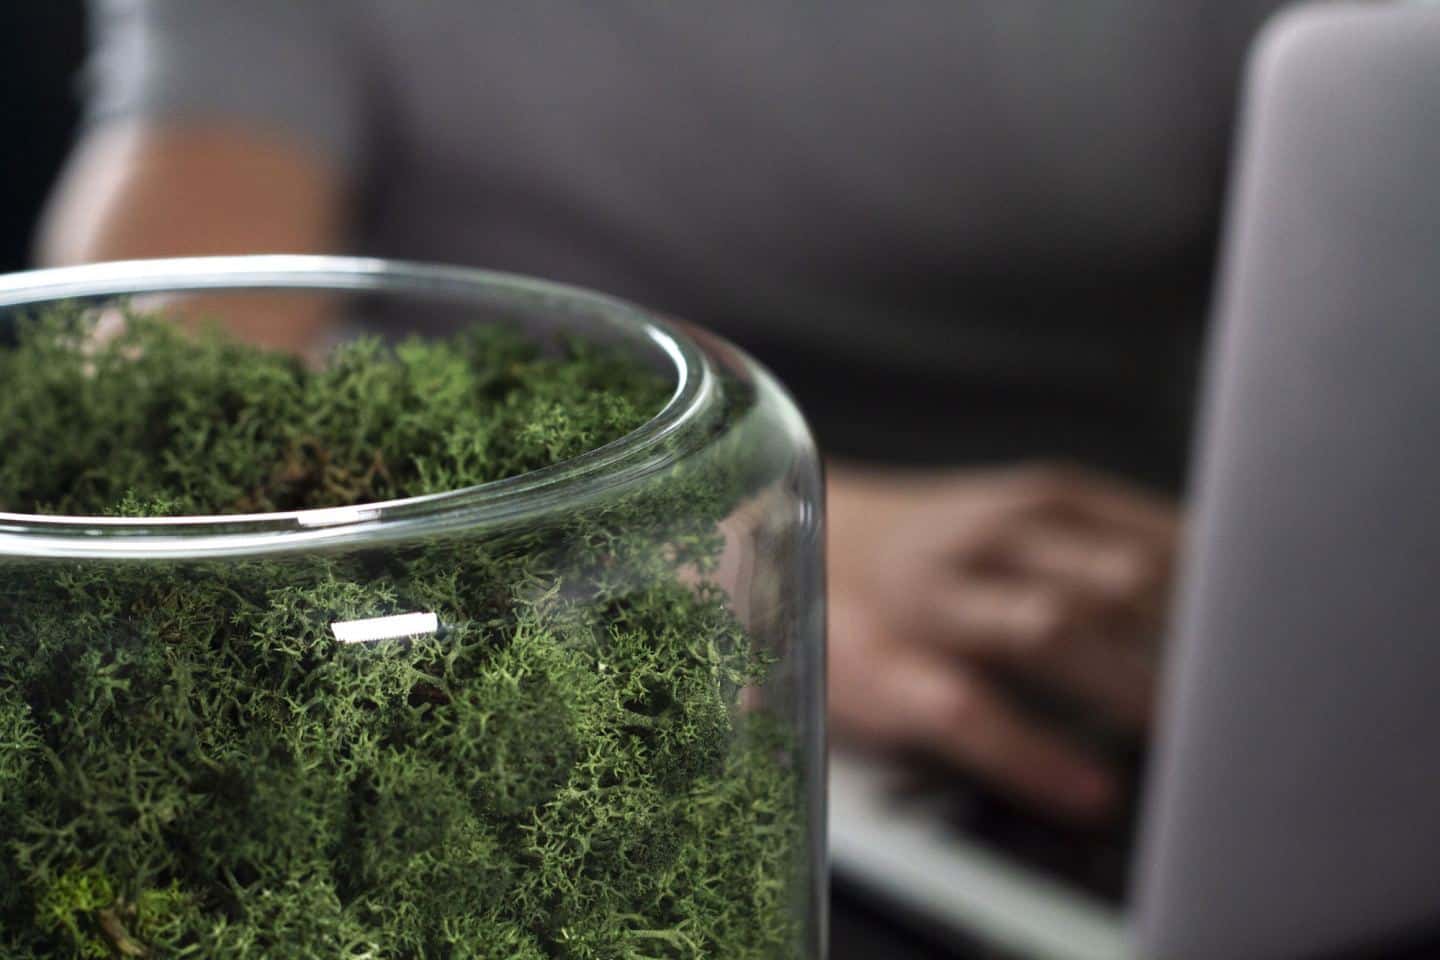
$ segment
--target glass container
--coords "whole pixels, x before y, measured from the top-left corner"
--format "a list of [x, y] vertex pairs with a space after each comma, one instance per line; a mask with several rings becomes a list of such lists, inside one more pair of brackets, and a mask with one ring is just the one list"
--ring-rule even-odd
[[319, 310], [358, 328], [406, 317], [423, 327], [504, 322], [547, 344], [559, 335], [607, 345], [660, 373], [674, 388], [662, 410], [623, 438], [533, 472], [450, 492], [336, 508], [260, 514], [136, 518], [0, 513], [0, 953], [7, 957], [590, 958], [823, 958], [825, 951], [822, 485], [817, 455], [802, 418], [773, 377], [724, 340], [617, 300], [560, 285], [474, 270], [344, 258], [282, 256], [151, 261], [42, 271], [0, 278], [0, 317], [31, 316], [55, 303], [81, 304], [102, 318], [129, 304], [227, 309]]

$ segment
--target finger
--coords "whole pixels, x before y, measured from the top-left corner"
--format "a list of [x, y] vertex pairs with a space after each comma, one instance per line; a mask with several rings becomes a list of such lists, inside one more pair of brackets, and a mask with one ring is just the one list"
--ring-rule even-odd
[[1032, 521], [999, 536], [985, 561], [994, 570], [1022, 577], [1031, 576], [1058, 582], [1068, 590], [1079, 592], [1094, 602], [1138, 610], [1150, 604], [1163, 589], [1167, 579], [1169, 562], [1154, 546], [1137, 538], [1085, 526]]
[[1171, 503], [1136, 486], [1078, 468], [1044, 466], [1025, 469], [1014, 487], [1017, 496], [1030, 510], [1051, 515], [1072, 516], [1100, 526], [1127, 532], [1160, 549], [1168, 556], [1177, 544], [1180, 528], [1180, 515]]
[[1073, 477], [1076, 491], [1076, 506], [1081, 514], [1093, 520], [1133, 534], [1162, 551], [1165, 557], [1171, 556], [1179, 539], [1179, 511], [1169, 502], [1135, 486], [1081, 471]]
[[834, 732], [844, 738], [890, 747], [902, 746], [923, 725], [906, 685], [917, 672], [909, 662], [922, 655], [913, 645], [897, 642], [889, 632], [881, 628], [870, 609], [843, 596], [832, 596], [829, 609], [828, 678], [828, 706]]
[[1112, 636], [1089, 634], [1075, 637], [1071, 641], [1048, 650], [1024, 665], [1026, 671], [1034, 680], [1095, 710], [1109, 723], [1130, 731], [1142, 731], [1148, 728], [1153, 718], [1157, 676], [1157, 657], [1150, 645], [1124, 642]]
[[913, 675], [903, 679], [909, 703], [906, 709], [924, 748], [973, 771], [1005, 791], [1034, 806], [1076, 817], [1097, 817], [1113, 807], [1117, 791], [1112, 777], [1102, 766], [1059, 735], [1030, 722], [1003, 699], [979, 674], [938, 660], [908, 659], [904, 668]]
[[1101, 814], [1115, 803], [1116, 787], [1104, 769], [1066, 741], [1026, 722], [979, 676], [945, 656], [908, 644], [889, 641], [863, 609], [849, 603], [832, 604], [829, 685], [830, 714], [837, 734], [844, 739], [890, 748], [917, 748], [974, 770], [1035, 805], [1082, 817]]
[[1151, 619], [1143, 615], [1117, 616], [1111, 608], [1044, 583], [977, 579], [935, 597], [935, 613], [927, 622], [930, 632], [922, 635], [932, 648], [984, 659], [1032, 673], [1043, 683], [1099, 710], [1107, 719], [1123, 727], [1137, 730], [1146, 728], [1152, 715], [1156, 667], [1155, 632]]
[[909, 632], [931, 644], [961, 654], [1014, 656], [1025, 655], [1060, 644], [1068, 634], [1098, 625], [1094, 612], [1084, 599], [1038, 579], [988, 576], [976, 574], [941, 583], [914, 597]]

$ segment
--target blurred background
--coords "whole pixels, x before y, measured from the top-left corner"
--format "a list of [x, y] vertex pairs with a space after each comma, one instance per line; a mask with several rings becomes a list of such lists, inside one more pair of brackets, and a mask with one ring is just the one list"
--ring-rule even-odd
[[[831, 179], [813, 156], [786, 170], [785, 150], [765, 140], [767, 122], [721, 124], [730, 141], [697, 171], [731, 210], [718, 227], [705, 223], [712, 206], [686, 198], [672, 244], [693, 226], [700, 257], [735, 256], [735, 271], [643, 272], [603, 264], [618, 247], [603, 228], [566, 224], [582, 241], [610, 245], [594, 262], [544, 241], [519, 214], [497, 245], [449, 248], [409, 226], [384, 165], [413, 180], [428, 178], [405, 144], [347, 142], [374, 183], [351, 221], [403, 223], [339, 241], [340, 249], [417, 259], [468, 260], [602, 287], [718, 328], [773, 367], [806, 407], [838, 475], [854, 464], [855, 516], [896, 498], [871, 482], [878, 470], [1067, 461], [1122, 474], [1169, 499], [1179, 492], [1217, 233], [1237, 80], [1246, 39], [1271, 4], [1241, 2], [1189, 40], [1202, 8], [1140, 13], [1109, 1], [1066, 27], [1039, 8], [967, 12], [959, 21], [995, 34], [972, 45], [987, 57], [1032, 59], [996, 66], [994, 99], [962, 59], [945, 64], [945, 41], [920, 43], [930, 12], [878, 19], [876, 45], [813, 24], [814, 51], [797, 54], [852, 99], [826, 106], [786, 62], [785, 44], [734, 34], [721, 49], [756, 62], [814, 98], [816, 135], [838, 156], [857, 150], [854, 179], [884, 178], [885, 158], [915, 151], [884, 139], [934, 143], [957, 173], [919, 188], [954, 202], [955, 227], [931, 221], [920, 200], [865, 210], [875, 200], [793, 185], [796, 223], [737, 216], [750, 196], [725, 201], [726, 166], [775, 163], [787, 175]], [[990, 784], [1007, 777], [1043, 795], [1044, 772], [974, 768], [972, 745], [927, 749], [949, 735], [939, 714], [893, 730], [887, 717], [934, 665], [919, 659], [871, 715], [853, 709], [837, 717], [860, 751], [837, 759], [837, 864], [833, 941], [836, 960], [1009, 956], [1105, 956], [1117, 949], [1143, 747], [1130, 730], [1118, 734], [1089, 706], [1057, 702], [1017, 669], [992, 678], [1005, 697], [1104, 756], [1105, 777], [1116, 777], [1106, 816], [1077, 820]], [[82, 101], [92, 91], [113, 112], [151, 123], [172, 109], [193, 122], [198, 104], [163, 86], [146, 102], [143, 83], [225, 51], [172, 51], [162, 25], [142, 49], [125, 37], [146, 4], [104, 3], [113, 31], [104, 76], [87, 67], [87, 9], [81, 0], [48, 0], [0, 5], [8, 150], [0, 191], [0, 271], [55, 261], [229, 250], [222, 221], [129, 247], [112, 238], [120, 213], [86, 215], [85, 209], [124, 208], [123, 186], [85, 193], [97, 161], [70, 185], [70, 235], [40, 250], [41, 216], [81, 127]], [[916, 816], [969, 839], [946, 854], [961, 865], [959, 886], [916, 898], [913, 887], [938, 881], [874, 865], [866, 851], [895, 848]], [[940, 59], [871, 103], [860, 64], [903, 65], [911, 43]], [[841, 634], [837, 671], [866, 678], [887, 652]], [[835, 540], [875, 554], [873, 534], [838, 527], [849, 499], [836, 489]], [[1168, 58], [1163, 93], [1151, 99], [1135, 69]], [[936, 333], [956, 310], [984, 319], [959, 326], [936, 364]], [[574, 107], [614, 112], [622, 135], [626, 111], [588, 89]], [[545, 181], [508, 183], [546, 217]], [[845, 313], [846, 344], [815, 336], [831, 313]], [[795, 312], [810, 313], [808, 341], [782, 331]], [[926, 762], [893, 767], [887, 758], [918, 748]], [[1146, 679], [1109, 699], [1148, 700]], [[991, 150], [1009, 151], [1020, 173], [1009, 179]], [[841, 707], [870, 700], [869, 690], [840, 690]], [[951, 126], [963, 132], [955, 143], [923, 132]], [[176, 179], [177, 196], [206, 187]], [[196, 27], [197, 42], [226, 40]], [[116, 67], [121, 54], [152, 59]], [[446, 125], [471, 124], [461, 108]], [[1036, 770], [1049, 745], [1036, 742]]]
[[[505, 4], [400, 6], [258, 3], [214, 17], [173, 0], [99, 0], [94, 21], [80, 0], [26, 0], [0, 6], [8, 150], [0, 186], [0, 272], [49, 263], [193, 253], [340, 252], [480, 265], [590, 285], [719, 330], [780, 374], [811, 419], [830, 466], [831, 689], [835, 960], [980, 957], [1099, 958], [1124, 956], [1125, 906], [1160, 655], [1245, 57], [1275, 0], [843, 4], [831, 12], [800, 4], [735, 4], [717, 26], [700, 6], [618, 3], [560, 16]], [[515, 35], [473, 29], [478, 8], [510, 16]], [[256, 325], [240, 334], [292, 350], [314, 345]], [[85, 144], [58, 193], [60, 172], [82, 130]], [[105, 52], [85, 68], [89, 33]]]

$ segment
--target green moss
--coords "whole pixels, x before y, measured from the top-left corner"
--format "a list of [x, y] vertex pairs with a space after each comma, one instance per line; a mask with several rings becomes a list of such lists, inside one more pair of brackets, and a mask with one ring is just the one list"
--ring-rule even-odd
[[77, 349], [87, 324], [74, 310], [53, 313], [22, 327], [20, 348], [0, 354], [0, 450], [0, 510], [74, 514], [173, 514], [261, 512], [342, 505], [445, 491], [538, 469], [618, 438], [655, 413], [668, 391], [660, 379], [614, 353], [570, 341], [554, 356], [505, 328], [483, 327], [448, 342], [411, 340], [392, 350], [373, 337], [343, 346], [321, 372], [308, 371], [290, 357], [246, 347], [213, 333], [193, 344], [156, 317], [131, 316], [123, 334], [99, 350]]
[[[0, 571], [0, 954], [6, 957], [437, 958], [769, 958], [796, 954], [799, 924], [791, 909], [803, 830], [793, 743], [769, 713], [739, 707], [742, 688], [764, 681], [771, 659], [731, 614], [725, 593], [679, 574], [713, 567], [721, 542], [715, 527], [756, 483], [724, 448], [724, 429], [748, 400], [735, 384], [722, 411], [689, 460], [617, 499], [574, 506], [540, 523], [409, 545], [221, 562], [6, 561]], [[370, 340], [342, 349], [322, 372], [214, 336], [192, 343], [154, 319], [133, 316], [122, 339], [82, 352], [84, 322], [71, 310], [28, 326], [17, 349], [0, 355], [0, 510], [146, 516], [333, 506], [454, 489], [546, 466], [623, 436], [663, 404], [667, 385], [621, 356], [571, 343], [547, 352], [504, 330], [481, 329], [447, 343], [410, 342], [392, 350]], [[356, 646], [337, 643], [331, 623], [418, 610], [437, 613], [440, 634]]]

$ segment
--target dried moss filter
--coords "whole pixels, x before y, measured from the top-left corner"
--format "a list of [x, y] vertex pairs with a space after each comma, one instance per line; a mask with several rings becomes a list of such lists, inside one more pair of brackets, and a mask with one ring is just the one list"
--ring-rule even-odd
[[[803, 773], [791, 720], [749, 695], [782, 667], [739, 618], [712, 576], [724, 544], [719, 524], [756, 489], [754, 472], [726, 451], [724, 427], [754, 399], [737, 380], [683, 459], [618, 497], [562, 504], [534, 522], [307, 551], [182, 559], [0, 558], [0, 958], [453, 958], [613, 960], [794, 958], [804, 949], [797, 891], [806, 881]], [[665, 405], [673, 386], [624, 353], [571, 340], [540, 346], [503, 327], [482, 327], [446, 341], [358, 342], [338, 349], [321, 370], [214, 335], [187, 339], [157, 317], [131, 314], [120, 338], [91, 347], [85, 311], [57, 308], [25, 324], [15, 348], [0, 352], [0, 513], [146, 518], [313, 510], [442, 493], [550, 467], [628, 435]]]

